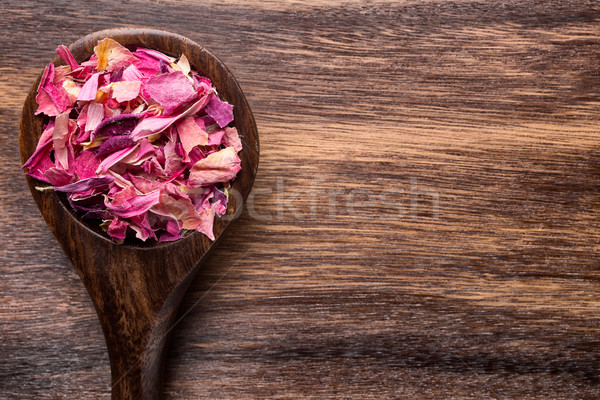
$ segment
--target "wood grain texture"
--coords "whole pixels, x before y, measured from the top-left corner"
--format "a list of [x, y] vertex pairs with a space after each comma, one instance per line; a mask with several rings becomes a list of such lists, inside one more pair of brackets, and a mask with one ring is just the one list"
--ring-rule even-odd
[[482, 1], [318, 2], [108, 1], [73, 6], [71, 1], [2, 3], [0, 58], [0, 142], [5, 150], [1, 179], [0, 350], [0, 399], [109, 399], [110, 373], [102, 332], [84, 287], [39, 215], [19, 167], [17, 134], [20, 111], [29, 87], [56, 47], [99, 29], [133, 24], [172, 30], [205, 45], [233, 71], [251, 105], [261, 137], [261, 163], [248, 206], [194, 280], [183, 304], [167, 356], [165, 399], [338, 398], [363, 399], [595, 399], [600, 397], [600, 292], [599, 237], [600, 7], [596, 1]]

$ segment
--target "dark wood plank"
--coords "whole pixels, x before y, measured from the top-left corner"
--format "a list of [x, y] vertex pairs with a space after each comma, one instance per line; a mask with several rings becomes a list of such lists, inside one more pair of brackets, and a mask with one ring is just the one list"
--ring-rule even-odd
[[0, 181], [2, 234], [0, 284], [0, 391], [6, 399], [109, 398], [109, 363], [99, 323], [81, 282], [40, 218], [19, 168], [17, 135], [20, 112], [26, 92], [56, 46], [98, 29], [133, 24], [169, 29], [205, 45], [232, 69], [252, 107], [261, 137], [261, 158], [252, 204], [226, 235], [185, 296], [167, 361], [165, 398], [489, 398], [594, 399], [600, 397], [599, 174], [600, 71], [599, 6], [596, 1], [508, 1], [345, 2], [261, 2], [192, 4], [186, 1], [106, 1], [74, 6], [72, 2], [8, 2], [2, 6], [1, 74], [0, 141], [6, 151]]

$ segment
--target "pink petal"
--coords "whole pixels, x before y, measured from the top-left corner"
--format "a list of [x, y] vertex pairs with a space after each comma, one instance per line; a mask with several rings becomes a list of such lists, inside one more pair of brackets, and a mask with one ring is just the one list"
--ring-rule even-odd
[[202, 109], [208, 100], [208, 96], [205, 96], [197, 101], [185, 111], [178, 115], [167, 117], [163, 116], [149, 117], [144, 119], [139, 123], [137, 125], [131, 134], [132, 138], [137, 141], [144, 137], [149, 136], [153, 134], [162, 132], [178, 120], [195, 114]]
[[200, 213], [200, 217], [201, 221], [199, 225], [196, 226], [195, 230], [204, 234], [210, 239], [214, 241], [215, 239], [213, 231], [215, 212], [214, 207], [209, 209], [205, 209]]
[[149, 142], [147, 138], [143, 138], [139, 143], [140, 143], [140, 148], [136, 158], [135, 157], [134, 163], [147, 159], [147, 158], [156, 154], [156, 148]]
[[143, 214], [131, 217], [130, 220], [129, 227], [136, 232], [136, 237], [141, 240], [145, 241], [149, 238], [157, 239], [153, 229], [150, 224], [148, 220], [148, 212]]
[[155, 191], [147, 194], [137, 195], [129, 199], [120, 205], [114, 206], [108, 202], [105, 202], [106, 207], [115, 215], [122, 218], [127, 218], [142, 214], [149, 210], [154, 205], [158, 204], [160, 196], [160, 191]]
[[[192, 117], [186, 117], [179, 121], [176, 126], [180, 141], [187, 156], [192, 149], [199, 145], [203, 146], [208, 144], [208, 134], [204, 128], [204, 124], [202, 120], [198, 118], [196, 119]], [[187, 157], [183, 161], [188, 161]]]
[[124, 81], [141, 81], [143, 77], [141, 73], [138, 68], [134, 65], [133, 64], [124, 69], [122, 77], [123, 82]]
[[170, 114], [183, 104], [193, 101], [197, 96], [196, 90], [194, 89], [193, 85], [184, 75], [180, 70], [174, 72], [152, 76], [145, 82], [144, 89], [146, 94], [160, 104], [164, 109], [166, 115]]
[[[120, 160], [120, 162], [131, 166], [137, 166], [142, 164], [156, 154], [156, 149], [145, 137], [137, 144], [139, 145], [137, 151], [133, 152], [124, 158]], [[120, 138], [125, 138], [133, 142], [130, 137], [125, 137], [121, 136]]]
[[174, 220], [168, 220], [166, 224], [166, 232], [164, 232], [160, 235], [159, 240], [161, 242], [177, 240], [181, 238], [180, 232], [182, 228], [178, 221]]
[[223, 138], [225, 134], [225, 130], [223, 129], [217, 129], [210, 133], [209, 134], [208, 141], [208, 145], [214, 145], [218, 146], [222, 144]]
[[104, 118], [104, 107], [101, 103], [90, 102], [87, 108], [87, 115], [85, 125], [85, 131], [94, 131]]
[[85, 83], [82, 88], [77, 99], [79, 101], [90, 101], [95, 99], [98, 89], [99, 78], [101, 74], [100, 72], [91, 75], [89, 79]]
[[121, 242], [125, 239], [126, 235], [127, 226], [128, 226], [127, 222], [121, 220], [115, 217], [111, 222], [108, 228], [107, 232], [110, 237], [117, 240], [117, 241]]
[[133, 100], [138, 97], [140, 91], [141, 83], [140, 81], [121, 81], [113, 84], [113, 97], [116, 101], [120, 103]]
[[[44, 153], [49, 153], [52, 148], [51, 144], [52, 142], [54, 127], [54, 122], [50, 122], [52, 123], [48, 124], [39, 139], [36, 149], [27, 161], [23, 164], [22, 168], [26, 168], [31, 169], [33, 165], [35, 165], [39, 163], [41, 159], [45, 157]], [[48, 146], [50, 149], [48, 150]]]
[[100, 164], [101, 160], [94, 155], [93, 151], [87, 150], [82, 152], [78, 157], [76, 157], [72, 164], [73, 171], [77, 176], [79, 180], [90, 178], [95, 176], [95, 172]]
[[50, 183], [49, 179], [45, 176], [45, 172], [50, 169], [55, 167], [55, 163], [51, 160], [50, 155], [52, 148], [52, 141], [48, 141], [43, 146], [39, 146], [31, 157], [27, 161], [22, 167], [28, 169], [27, 175], [44, 182]]
[[159, 181], [150, 180], [140, 176], [133, 175], [130, 179], [136, 189], [143, 193], [148, 193], [152, 191], [157, 190], [163, 189], [164, 184]]
[[143, 162], [142, 167], [145, 173], [149, 176], [161, 176], [165, 173], [163, 168], [157, 160], [155, 156]]
[[208, 79], [204, 77], [199, 76], [196, 72], [192, 72], [192, 77], [194, 81], [194, 83], [196, 87], [197, 93], [204, 94], [202, 93], [207, 93], [213, 89], [213, 87], [212, 82]]
[[140, 51], [141, 49], [136, 50], [133, 54], [139, 59], [133, 64], [140, 73], [146, 76], [152, 76], [157, 74], [160, 71], [161, 61], [145, 53]]
[[118, 163], [122, 159], [126, 157], [135, 151], [138, 147], [137, 143], [136, 145], [117, 151], [113, 153], [107, 157], [101, 162], [96, 170], [96, 174], [103, 174], [107, 172], [109, 168]]
[[165, 175], [169, 176], [179, 170], [183, 166], [181, 157], [177, 154], [176, 149], [177, 142], [175, 137], [174, 139], [168, 141], [164, 147], [165, 164], [164, 173]]
[[234, 178], [241, 169], [240, 163], [241, 161], [232, 147], [228, 147], [212, 154], [194, 164], [190, 173], [189, 182], [192, 187], [203, 186], [216, 183], [229, 181]]
[[224, 127], [224, 135], [222, 143], [225, 147], [233, 147], [239, 153], [242, 149], [242, 145], [237, 129], [234, 127]]
[[39, 106], [35, 114], [43, 113], [49, 116], [55, 116], [67, 110], [72, 104], [67, 92], [62, 87], [62, 83], [58, 88], [55, 84], [55, 70], [54, 66], [51, 62], [44, 70], [38, 89], [36, 100]]
[[73, 70], [77, 69], [79, 66], [77, 62], [70, 51], [66, 46], [62, 45], [61, 45], [57, 48], [56, 52], [59, 56], [59, 57], [65, 61], [69, 67]]
[[48, 170], [44, 172], [44, 176], [48, 179], [48, 182], [54, 186], [61, 186], [69, 184], [73, 178], [73, 175], [66, 171], [55, 167], [53, 167], [48, 169]]
[[129, 185], [113, 194], [111, 200], [111, 204], [114, 206], [118, 206], [122, 205], [129, 200], [138, 194], [134, 187]]
[[58, 166], [60, 165], [63, 169], [68, 170], [69, 168], [69, 163], [67, 143], [69, 139], [68, 135], [69, 133], [69, 113], [65, 112], [56, 117], [54, 130], [53, 135], [53, 143], [57, 165]]
[[161, 60], [167, 63], [173, 62], [175, 59], [164, 54], [158, 51], [146, 48], [140, 47], [133, 53], [138, 57], [143, 54], [147, 55], [157, 60]]
[[159, 204], [152, 209], [162, 215], [171, 215], [177, 220], [182, 222], [182, 229], [193, 229], [206, 234], [212, 240], [214, 240], [212, 229], [214, 218], [214, 210], [204, 210], [200, 213], [198, 213], [190, 199], [185, 197], [179, 198], [175, 198], [164, 191], [161, 195]]

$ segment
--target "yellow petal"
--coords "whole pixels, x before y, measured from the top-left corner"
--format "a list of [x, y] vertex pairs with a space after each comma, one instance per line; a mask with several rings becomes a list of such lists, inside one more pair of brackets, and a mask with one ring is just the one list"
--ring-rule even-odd
[[104, 142], [105, 138], [97, 138], [90, 142], [88, 142], [82, 143], [83, 149], [86, 150], [100, 146], [103, 142]]
[[94, 47], [94, 52], [98, 59], [96, 69], [99, 70], [106, 70], [110, 71], [132, 63], [133, 62], [139, 60], [128, 49], [112, 39], [106, 38], [98, 42], [97, 46]]
[[106, 69], [108, 65], [109, 57], [116, 42], [111, 39], [106, 38], [98, 42], [98, 45], [94, 47], [94, 52], [98, 58], [98, 62], [96, 68], [98, 70], [102, 70]]

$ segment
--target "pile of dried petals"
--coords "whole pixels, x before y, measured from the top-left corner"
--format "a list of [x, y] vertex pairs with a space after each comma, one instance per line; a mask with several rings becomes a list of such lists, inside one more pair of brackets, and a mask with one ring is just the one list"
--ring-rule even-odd
[[227, 126], [233, 121], [233, 106], [221, 100], [210, 80], [193, 71], [184, 54], [177, 60], [155, 50], [141, 48], [131, 51], [109, 38], [99, 41], [90, 59], [79, 65], [66, 46], [60, 46], [56, 52], [68, 65], [56, 67], [51, 63], [45, 68], [38, 89], [36, 100], [39, 106], [36, 113], [49, 116], [34, 154], [23, 165], [30, 176], [52, 185], [55, 191], [65, 192], [72, 207], [82, 213], [82, 217], [101, 220], [101, 226], [114, 241], [121, 243], [129, 233], [141, 240], [171, 241], [180, 238], [183, 230], [198, 230], [213, 240], [213, 218], [226, 212], [229, 183], [241, 168], [237, 153], [243, 148], [236, 128]]

